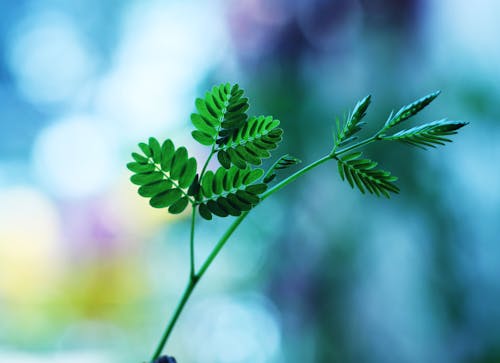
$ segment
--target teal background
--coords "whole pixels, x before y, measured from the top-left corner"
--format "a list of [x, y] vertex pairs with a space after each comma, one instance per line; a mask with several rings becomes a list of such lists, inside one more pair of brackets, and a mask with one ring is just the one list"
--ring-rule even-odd
[[[186, 145], [192, 154], [202, 159], [208, 151], [190, 139], [189, 114], [194, 111], [194, 99], [218, 82], [238, 82], [248, 93], [251, 114], [271, 114], [280, 119], [286, 137], [275, 157], [289, 152], [308, 164], [331, 150], [333, 123], [369, 92], [374, 102], [368, 111], [366, 135], [384, 122], [390, 111], [440, 88], [441, 97], [408, 124], [446, 118], [470, 122], [448, 146], [427, 152], [401, 145], [381, 144], [368, 147], [365, 153], [400, 177], [401, 194], [389, 200], [361, 195], [339, 180], [335, 164], [325, 164], [260, 205], [240, 227], [207, 274], [180, 319], [166, 351], [181, 363], [387, 362], [500, 363], [500, 174], [499, 170], [500, 28], [500, 4], [494, 0], [375, 0], [108, 1], [88, 0], [0, 1], [0, 362], [141, 362], [150, 357], [188, 276], [189, 214], [174, 217], [161, 210], [152, 210], [131, 184], [125, 165], [137, 143], [152, 135]], [[197, 262], [201, 262], [230, 221], [199, 222], [196, 232]]]

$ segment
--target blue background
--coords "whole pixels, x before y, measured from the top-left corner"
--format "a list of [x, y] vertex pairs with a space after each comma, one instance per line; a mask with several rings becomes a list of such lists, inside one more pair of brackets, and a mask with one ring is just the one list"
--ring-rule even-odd
[[[427, 152], [401, 145], [382, 144], [367, 148], [367, 154], [400, 177], [401, 194], [389, 200], [361, 195], [339, 180], [334, 163], [322, 166], [259, 206], [238, 230], [199, 286], [178, 324], [166, 350], [181, 363], [412, 362], [460, 362], [491, 363], [500, 361], [500, 142], [500, 68], [500, 4], [494, 0], [380, 0], [104, 1], [99, 0], [1, 1], [0, 6], [0, 362], [142, 362], [150, 356], [188, 276], [188, 214], [173, 217], [160, 210], [152, 210], [131, 184], [125, 165], [137, 143], [152, 135], [186, 145], [195, 156], [203, 158], [207, 151], [190, 139], [189, 114], [194, 111], [194, 99], [219, 82], [238, 82], [248, 93], [251, 114], [271, 114], [280, 119], [286, 137], [277, 156], [288, 152], [309, 163], [331, 150], [333, 123], [369, 92], [373, 98], [366, 134], [384, 122], [390, 111], [439, 88], [443, 94], [411, 123], [446, 118], [471, 122], [448, 146]], [[197, 230], [197, 262], [201, 262], [230, 221], [220, 220], [200, 223]]]

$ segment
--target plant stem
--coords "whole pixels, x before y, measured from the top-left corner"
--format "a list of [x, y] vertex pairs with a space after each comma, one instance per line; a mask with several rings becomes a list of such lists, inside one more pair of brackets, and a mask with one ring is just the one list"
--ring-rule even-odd
[[[195, 272], [194, 259], [194, 237], [195, 209], [193, 204], [193, 209], [191, 223], [190, 252], [191, 260], [191, 272], [189, 280], [182, 296], [179, 301], [153, 356], [152, 362], [160, 356], [169, 337], [183, 309], [198, 281], [202, 278], [209, 267], [227, 242], [230, 237], [249, 213], [248, 211], [242, 213], [229, 227], [217, 243], [200, 268], [199, 272]], [[309, 171], [326, 162], [331, 159], [335, 159], [339, 155], [373, 142], [378, 139], [378, 133], [371, 137], [338, 151], [332, 150], [332, 152], [301, 169], [275, 185], [260, 196], [261, 201], [278, 191]], [[213, 154], [212, 152], [206, 162], [202, 172], [203, 174], [209, 161]]]
[[184, 307], [195, 287], [198, 281], [198, 279], [194, 277], [190, 277], [190, 278], [181, 297], [169, 322], [166, 329], [163, 334], [161, 339], [152, 357], [151, 362], [154, 362], [160, 356], [167, 341]]
[[228, 239], [249, 213], [250, 212], [246, 211], [241, 214], [229, 227], [224, 234], [217, 243], [205, 261], [196, 275], [197, 279], [201, 279], [204, 274], [215, 258], [226, 243]]
[[265, 192], [260, 196], [261, 200], [262, 200], [268, 197], [292, 182], [299, 177], [303, 175], [312, 169], [329, 160], [333, 157], [329, 154], [299, 170], [285, 179], [278, 183], [276, 185]]
[[248, 214], [248, 212], [244, 212], [234, 221], [218, 242], [199, 270], [199, 272], [191, 276], [181, 298], [178, 303], [173, 314], [159, 343], [151, 360], [151, 363], [160, 356], [169, 337], [184, 307], [197, 283], [202, 277], [210, 265], [216, 257], [227, 241], [232, 234]]
[[190, 231], [190, 276], [191, 280], [195, 275], [195, 264], [194, 245], [194, 237], [195, 225], [196, 213], [196, 209], [194, 204], [192, 204], [191, 226]]
[[213, 145], [210, 153], [206, 160], [204, 165], [200, 173], [199, 180], [201, 183], [201, 180], [211, 159], [214, 154], [214, 147]]

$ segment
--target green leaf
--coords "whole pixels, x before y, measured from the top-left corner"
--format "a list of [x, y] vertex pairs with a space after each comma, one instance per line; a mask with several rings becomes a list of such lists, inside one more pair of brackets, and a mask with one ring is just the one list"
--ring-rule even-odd
[[220, 208], [230, 215], [233, 216], [237, 216], [241, 215], [242, 211], [236, 206], [231, 203], [227, 198], [223, 197], [219, 197], [217, 200], [217, 204], [218, 204]]
[[187, 149], [186, 148], [182, 146], [177, 149], [173, 157], [172, 162], [170, 173], [171, 178], [175, 180], [179, 180], [182, 171], [186, 164], [188, 157]]
[[204, 132], [198, 130], [194, 130], [193, 132], [192, 130], [192, 137], [201, 144], [206, 146], [210, 146], [214, 144], [215, 140], [214, 138]]
[[150, 205], [155, 208], [163, 208], [168, 207], [177, 201], [182, 197], [182, 191], [178, 189], [171, 189], [156, 195], [150, 200]]
[[152, 183], [161, 180], [163, 177], [163, 173], [159, 172], [152, 172], [150, 173], [146, 173], [136, 174], [132, 175], [130, 179], [133, 184], [140, 185], [144, 185]]
[[458, 130], [467, 124], [466, 122], [439, 120], [408, 129], [404, 130], [389, 136], [381, 136], [385, 140], [398, 141], [422, 148], [435, 147], [438, 145], [445, 145], [446, 142], [451, 142], [452, 140], [446, 137], [456, 134]]
[[135, 152], [132, 153], [132, 158], [137, 162], [141, 164], [147, 164], [148, 162], [148, 158]]
[[397, 177], [391, 175], [390, 172], [375, 169], [377, 163], [369, 159], [361, 159], [362, 153], [360, 152], [355, 152], [338, 158], [338, 168], [340, 176], [342, 180], [347, 180], [352, 188], [356, 187], [364, 194], [365, 190], [372, 194], [381, 195], [381, 194], [389, 198], [390, 196], [389, 192], [398, 193], [400, 189], [392, 183], [397, 180]]
[[127, 167], [135, 174], [130, 177], [132, 183], [140, 186], [138, 190], [139, 195], [150, 199], [150, 204], [156, 208], [164, 208], [169, 207], [169, 213], [179, 213], [186, 208], [186, 203], [193, 202], [200, 198], [199, 191], [200, 187], [197, 176], [197, 162], [195, 158], [189, 158], [186, 148], [182, 146], [176, 150], [173, 142], [169, 139], [165, 140], [161, 146], [157, 139], [152, 137], [148, 139], [148, 144], [144, 143], [139, 144], [144, 153], [150, 151], [151, 157], [145, 157], [137, 153], [131, 154], [135, 161], [127, 164]]
[[257, 195], [262, 193], [266, 191], [267, 189], [267, 185], [263, 183], [259, 183], [261, 184], [250, 185], [244, 190], [251, 194]]
[[196, 175], [197, 167], [196, 159], [194, 158], [189, 158], [186, 163], [184, 168], [181, 173], [179, 180], [179, 186], [182, 188], [187, 188], [190, 186], [194, 179]]
[[148, 158], [152, 156], [152, 151], [149, 146], [148, 144], [144, 143], [139, 143], [139, 147], [142, 151]]
[[206, 204], [200, 204], [199, 207], [199, 213], [201, 217], [207, 220], [211, 220], [212, 219], [212, 215], [209, 209]]
[[209, 200], [206, 204], [210, 212], [220, 217], [226, 217], [230, 214], [222, 209], [221, 208], [218, 203], [217, 203], [213, 200]]
[[131, 162], [127, 164], [127, 168], [131, 171], [135, 173], [144, 173], [151, 172], [155, 170], [155, 166], [151, 164], [143, 164], [136, 162]]
[[231, 193], [227, 195], [227, 197], [228, 201], [238, 209], [241, 211], [248, 211], [252, 208], [252, 204], [247, 201], [241, 199], [237, 197], [237, 195], [233, 193]]
[[337, 118], [336, 124], [337, 126], [337, 130], [335, 143], [336, 147], [345, 145], [357, 138], [354, 135], [360, 131], [365, 123], [360, 121], [365, 117], [366, 113], [371, 101], [371, 97], [372, 96], [368, 95], [356, 104], [352, 112], [348, 116], [344, 122], [342, 128]]
[[221, 150], [217, 153], [217, 157], [219, 162], [224, 168], [229, 169], [231, 165], [231, 159], [226, 151], [222, 150]]
[[183, 212], [186, 208], [188, 204], [189, 200], [189, 198], [187, 197], [183, 197], [179, 199], [168, 208], [168, 211], [173, 214], [179, 214]]
[[239, 191], [236, 191], [236, 196], [243, 201], [249, 204], [254, 205], [258, 204], [260, 200], [260, 198], [254, 194], [252, 194], [246, 191], [241, 190], [237, 190]]
[[223, 184], [223, 180], [226, 173], [226, 169], [222, 168], [218, 168], [216, 172], [214, 177], [213, 184], [213, 193], [216, 195], [220, 195], [223, 191], [224, 189]]
[[433, 101], [440, 93], [440, 91], [437, 91], [423, 97], [407, 105], [402, 107], [395, 115], [391, 115], [388, 119], [385, 124], [384, 129], [390, 128], [415, 115], [423, 109]]
[[231, 163], [242, 169], [246, 168], [248, 164], [259, 165], [262, 163], [262, 159], [268, 158], [270, 154], [268, 150], [276, 148], [281, 139], [282, 130], [278, 128], [280, 122], [270, 116], [261, 116], [257, 117], [252, 117], [235, 132], [228, 135], [227, 139], [216, 148], [219, 160], [224, 167], [229, 168]]
[[162, 145], [162, 150], [161, 169], [166, 172], [170, 171], [171, 166], [171, 162], [175, 152], [175, 148], [173, 143], [170, 139], [166, 139]]
[[264, 173], [265, 172], [261, 169], [253, 169], [243, 180], [243, 184], [247, 185], [251, 184], [261, 178]]
[[149, 146], [151, 150], [152, 154], [153, 161], [156, 163], [160, 163], [162, 154], [161, 151], [161, 147], [157, 139], [150, 137], [149, 140]]
[[144, 197], [152, 197], [168, 190], [172, 187], [173, 183], [169, 180], [164, 179], [159, 181], [144, 185], [141, 186], [138, 190], [138, 194]]
[[199, 132], [205, 134], [212, 140], [217, 134], [216, 128], [214, 128], [214, 125], [207, 122], [201, 115], [194, 113], [192, 114], [191, 115], [191, 119], [192, 123]]
[[268, 183], [275, 179], [276, 175], [276, 170], [282, 170], [297, 164], [301, 163], [301, 160], [291, 155], [287, 154], [280, 157], [269, 169], [266, 173], [263, 179], [263, 182], [267, 184]]
[[211, 198], [213, 194], [213, 187], [214, 173], [211, 171], [207, 171], [203, 176], [201, 183], [202, 194], [207, 198]]
[[195, 104], [197, 112], [191, 115], [191, 121], [196, 130], [192, 132], [193, 138], [204, 146], [211, 146], [217, 144], [224, 144], [232, 133], [243, 126], [246, 122], [248, 117], [246, 113], [249, 106], [247, 98], [243, 97], [243, 90], [239, 89], [238, 85], [231, 86], [227, 83], [218, 86], [214, 86], [211, 91], [206, 93], [204, 98], [200, 98], [196, 99]]

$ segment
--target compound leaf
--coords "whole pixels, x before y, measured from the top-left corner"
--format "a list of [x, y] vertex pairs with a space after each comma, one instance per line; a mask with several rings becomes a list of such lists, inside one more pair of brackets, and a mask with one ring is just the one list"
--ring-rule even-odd
[[271, 167], [266, 173], [263, 179], [263, 182], [267, 184], [268, 183], [275, 179], [277, 170], [282, 170], [297, 164], [301, 163], [301, 160], [291, 155], [287, 154], [282, 156], [271, 166]]
[[410, 129], [404, 130], [389, 136], [383, 136], [383, 140], [393, 140], [398, 141], [422, 148], [435, 147], [438, 145], [445, 145], [446, 142], [452, 142], [452, 140], [446, 137], [456, 134], [457, 130], [468, 124], [466, 122], [439, 120], [433, 122], [414, 127]]
[[217, 216], [224, 217], [229, 215], [233, 216], [237, 216], [257, 205], [260, 200], [259, 194], [263, 193], [267, 188], [267, 184], [255, 183], [264, 173], [262, 169], [240, 169], [235, 166], [231, 166], [228, 170], [223, 167], [218, 168], [215, 173], [211, 171], [207, 171], [203, 176], [201, 182], [199, 205], [199, 214], [205, 219], [211, 219], [213, 214]]
[[228, 83], [214, 86], [211, 91], [205, 93], [205, 97], [196, 99], [195, 104], [197, 112], [191, 115], [191, 121], [196, 130], [192, 132], [193, 138], [201, 144], [206, 146], [221, 145], [225, 144], [231, 134], [245, 124], [248, 118], [246, 111], [249, 107], [247, 98], [243, 97], [243, 90], [236, 84], [232, 86]]
[[338, 170], [342, 180], [347, 180], [352, 188], [357, 187], [363, 194], [367, 191], [378, 196], [383, 195], [388, 198], [390, 197], [389, 192], [395, 193], [399, 193], [399, 189], [393, 182], [397, 180], [397, 178], [387, 171], [376, 169], [377, 162], [365, 158], [361, 159], [362, 153], [360, 152], [355, 152], [342, 157], [338, 158]]
[[388, 119], [385, 124], [384, 129], [390, 128], [415, 115], [423, 109], [433, 101], [440, 93], [440, 91], [436, 91], [421, 98], [407, 105], [402, 107], [396, 114], [392, 114]]
[[371, 102], [371, 95], [368, 95], [356, 104], [352, 112], [348, 116], [341, 127], [340, 123], [337, 119], [337, 128], [335, 144], [336, 147], [343, 146], [356, 139], [354, 135], [360, 131], [365, 122], [361, 122], [364, 117], [369, 106]]
[[261, 165], [263, 159], [270, 157], [269, 150], [275, 149], [282, 138], [283, 129], [278, 128], [280, 121], [270, 116], [260, 116], [251, 118], [238, 129], [226, 138], [223, 144], [221, 142], [215, 150], [218, 154], [218, 158], [222, 166], [228, 169], [232, 164], [242, 169], [246, 168], [248, 164], [255, 165]]
[[186, 148], [182, 146], [176, 149], [173, 143], [170, 139], [165, 140], [161, 146], [156, 138], [150, 138], [148, 144], [144, 143], [139, 144], [142, 154], [134, 152], [132, 155], [134, 161], [127, 164], [127, 168], [132, 171], [131, 182], [139, 186], [138, 194], [146, 198], [150, 198], [150, 205], [156, 208], [163, 208], [170, 207], [169, 212], [174, 214], [183, 212], [190, 200], [194, 203], [189, 196], [194, 196], [193, 187], [194, 182], [198, 185], [196, 174], [197, 168], [197, 163], [195, 158], [189, 158]]

